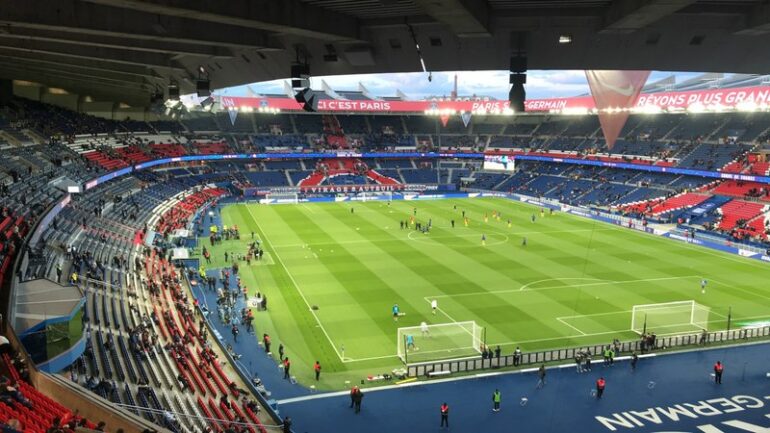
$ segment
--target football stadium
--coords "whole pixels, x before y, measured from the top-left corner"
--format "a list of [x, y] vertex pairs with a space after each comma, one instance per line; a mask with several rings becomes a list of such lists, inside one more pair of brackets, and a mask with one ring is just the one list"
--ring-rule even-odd
[[770, 171], [770, 4], [760, 0], [239, 0], [217, 2], [154, 0], [0, 1], [0, 428], [3, 433], [142, 432], [214, 433], [461, 432], [767, 432], [770, 428]]

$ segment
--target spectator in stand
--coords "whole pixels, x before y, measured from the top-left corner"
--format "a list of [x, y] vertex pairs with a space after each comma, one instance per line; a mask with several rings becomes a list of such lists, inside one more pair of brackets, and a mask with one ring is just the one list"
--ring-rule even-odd
[[0, 335], [0, 354], [10, 354], [12, 350], [9, 340], [3, 335]]
[[15, 387], [9, 384], [11, 383], [6, 383], [0, 392], [0, 399], [7, 404], [10, 403], [13, 407], [13, 402], [18, 402], [30, 409], [34, 408], [33, 407], [32, 403]]
[[23, 428], [19, 420], [12, 418], [5, 423], [0, 425], [1, 433], [22, 433]]
[[52, 420], [51, 428], [50, 426], [46, 431], [46, 433], [67, 433], [61, 424], [61, 420], [58, 416]]

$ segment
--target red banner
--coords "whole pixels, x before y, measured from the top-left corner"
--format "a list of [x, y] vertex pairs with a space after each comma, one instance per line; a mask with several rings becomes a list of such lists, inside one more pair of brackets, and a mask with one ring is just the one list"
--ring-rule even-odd
[[612, 149], [618, 137], [630, 114], [629, 109], [635, 106], [641, 91], [651, 71], [596, 70], [586, 70], [586, 76], [598, 113], [599, 120], [608, 148]]
[[[656, 107], [662, 110], [685, 110], [694, 105], [701, 105], [707, 108], [715, 106], [726, 108], [740, 107], [741, 104], [762, 106], [770, 104], [770, 86], [752, 87], [641, 94], [635, 104], [637, 108]], [[423, 113], [430, 110], [439, 111], [471, 112], [504, 113], [509, 107], [509, 102], [499, 100], [477, 101], [359, 101], [324, 99], [319, 101], [318, 110], [327, 112], [376, 113]], [[247, 109], [255, 111], [263, 110], [302, 111], [300, 104], [290, 98], [246, 97], [219, 96], [222, 109]], [[596, 106], [591, 96], [579, 97], [539, 99], [530, 99], [525, 102], [527, 112], [561, 112], [594, 110]]]
[[368, 192], [386, 192], [401, 191], [406, 189], [408, 185], [402, 184], [395, 185], [327, 185], [305, 186], [300, 186], [299, 188], [302, 192], [309, 193], [328, 193], [332, 192], [345, 193]]

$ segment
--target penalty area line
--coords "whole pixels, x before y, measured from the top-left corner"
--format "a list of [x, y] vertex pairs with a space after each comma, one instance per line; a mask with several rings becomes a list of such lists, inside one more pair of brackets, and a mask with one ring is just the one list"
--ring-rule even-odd
[[556, 320], [574, 330], [578, 332], [582, 335], [584, 336], [587, 334], [578, 328], [570, 324], [561, 318], [557, 316]]
[[[575, 284], [565, 284], [535, 288], [526, 288], [534, 284], [549, 281], [549, 280], [541, 280], [525, 284], [521, 288], [491, 291], [473, 292], [439, 295], [431, 297], [436, 299], [445, 298], [449, 298], [473, 296], [488, 295], [524, 293], [558, 289], [587, 287], [618, 284], [619, 285], [633, 283], [653, 282], [694, 278], [701, 278], [697, 276], [692, 275], [688, 276], [683, 276], [639, 279], [635, 280], [622, 280], [618, 281], [604, 280], [598, 280], [598, 282]], [[559, 281], [560, 280], [569, 280], [574, 278], [555, 278], [550, 280]]]

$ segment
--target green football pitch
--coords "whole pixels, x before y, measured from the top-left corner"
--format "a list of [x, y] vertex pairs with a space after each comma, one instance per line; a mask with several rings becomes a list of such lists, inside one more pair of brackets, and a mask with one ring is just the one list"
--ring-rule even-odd
[[[770, 268], [762, 263], [558, 212], [551, 215], [532, 205], [501, 199], [475, 199], [426, 201], [357, 202], [281, 205], [235, 204], [222, 209], [223, 224], [238, 224], [242, 240], [225, 242], [212, 248], [213, 267], [225, 266], [224, 251], [243, 253], [252, 233], [262, 241], [266, 253], [263, 262], [241, 265], [240, 277], [251, 295], [258, 290], [269, 297], [269, 313], [255, 312], [257, 334], [267, 333], [285, 345], [299, 379], [311, 383], [312, 365], [317, 359], [323, 366], [321, 388], [342, 388], [346, 380], [357, 380], [366, 375], [382, 373], [403, 365], [397, 354], [397, 328], [402, 327], [474, 321], [484, 329], [486, 344], [509, 353], [517, 346], [526, 351], [577, 346], [638, 338], [631, 330], [632, 306], [693, 300], [708, 309], [708, 330], [725, 329], [729, 310], [733, 327], [770, 318]], [[408, 221], [416, 210], [416, 221], [433, 226], [428, 234], [400, 227], [400, 221]], [[390, 307], [397, 303], [404, 315], [394, 322]], [[430, 300], [438, 300], [438, 312], [432, 315]], [[701, 291], [701, 279], [709, 281], [704, 295]], [[470, 220], [467, 228], [463, 223], [462, 211]], [[492, 218], [493, 211], [502, 214], [501, 220]], [[664, 334], [668, 329], [649, 329]], [[686, 327], [679, 331], [697, 331]]]

